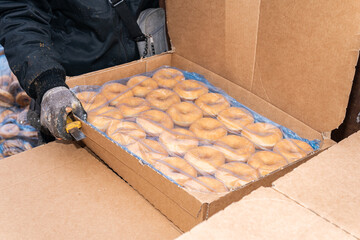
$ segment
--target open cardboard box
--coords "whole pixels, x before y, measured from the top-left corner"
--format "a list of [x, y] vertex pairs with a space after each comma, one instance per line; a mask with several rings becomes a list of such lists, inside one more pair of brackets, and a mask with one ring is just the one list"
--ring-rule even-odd
[[[241, 103], [268, 118], [294, 131], [303, 138], [323, 140], [322, 150], [334, 144], [327, 137], [329, 132], [340, 125], [344, 117], [358, 55], [360, 26], [360, 5], [357, 0], [353, 0], [344, 4], [339, 0], [333, 1], [303, 2], [246, 0], [228, 1], [212, 1], [166, 0], [169, 33], [174, 51], [157, 56], [67, 79], [67, 84], [71, 87], [78, 85], [101, 85], [106, 82], [123, 78], [153, 70], [165, 64], [204, 75], [211, 83], [225, 91]], [[260, 186], [268, 186], [276, 179], [310, 158], [302, 159], [239, 189], [224, 195], [205, 195], [184, 190], [168, 180], [148, 166], [142, 164], [136, 159], [87, 124], [83, 124], [83, 131], [86, 135], [85, 144], [100, 157], [115, 171], [181, 229], [186, 231]]]

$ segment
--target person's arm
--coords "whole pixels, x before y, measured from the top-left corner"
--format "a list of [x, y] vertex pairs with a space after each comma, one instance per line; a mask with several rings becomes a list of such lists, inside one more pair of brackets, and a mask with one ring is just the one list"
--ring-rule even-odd
[[[52, 12], [48, 1], [42, 0], [2, 0], [0, 8], [0, 42], [4, 47], [6, 56], [8, 60], [10, 68], [17, 77], [21, 86], [31, 98], [35, 99], [46, 111], [46, 117], [42, 108], [41, 124], [49, 129], [56, 138], [71, 139], [70, 135], [66, 133], [65, 129], [66, 119], [65, 108], [70, 106], [77, 115], [82, 118], [86, 118], [86, 115], [74, 94], [72, 94], [65, 83], [66, 72], [59, 62], [60, 57], [54, 48], [51, 38], [51, 29], [50, 24]], [[46, 101], [42, 99], [46, 92], [52, 93], [46, 99]], [[58, 101], [64, 97], [68, 99], [65, 101]], [[57, 91], [49, 90], [57, 88]]]

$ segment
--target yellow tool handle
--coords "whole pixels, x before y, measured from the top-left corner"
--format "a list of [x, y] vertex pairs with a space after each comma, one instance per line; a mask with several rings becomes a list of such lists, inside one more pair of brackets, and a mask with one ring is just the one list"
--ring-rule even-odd
[[[79, 121], [73, 121], [73, 122], [67, 123], [66, 128], [66, 132], [69, 133], [71, 129], [77, 128], [80, 129], [81, 127], [81, 122]], [[68, 120], [66, 121], [68, 122]]]

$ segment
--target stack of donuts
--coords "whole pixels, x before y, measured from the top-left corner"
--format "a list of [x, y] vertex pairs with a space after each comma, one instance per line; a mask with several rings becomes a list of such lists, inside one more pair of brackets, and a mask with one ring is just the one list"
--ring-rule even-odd
[[128, 79], [106, 83], [102, 86], [74, 89], [84, 108], [88, 113], [88, 122], [119, 144], [144, 161], [150, 164], [156, 169], [190, 191], [212, 192], [216, 193], [230, 191], [270, 173], [290, 163], [306, 156], [315, 150], [307, 143], [297, 139], [290, 139], [285, 137], [281, 129], [272, 124], [255, 120], [252, 114], [244, 108], [233, 106], [228, 99], [217, 91], [210, 85], [194, 79], [185, 79], [183, 72], [173, 68], [163, 67], [153, 73], [135, 76]]
[[37, 132], [31, 127], [25, 124], [26, 120], [26, 115], [31, 99], [21, 88], [17, 79], [12, 73], [0, 75], [0, 159], [6, 157], [11, 156], [31, 148], [37, 141]]

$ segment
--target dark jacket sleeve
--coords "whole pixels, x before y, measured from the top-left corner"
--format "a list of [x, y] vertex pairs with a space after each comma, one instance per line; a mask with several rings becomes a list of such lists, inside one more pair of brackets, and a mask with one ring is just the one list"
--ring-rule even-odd
[[39, 100], [47, 90], [57, 86], [66, 86], [65, 81], [65, 71], [59, 62], [59, 54], [54, 50], [51, 38], [51, 33], [50, 24], [52, 13], [48, 1], [42, 0], [2, 0], [0, 6], [0, 42], [4, 47], [6, 56], [8, 60], [11, 69], [18, 79], [23, 89], [33, 98]]

